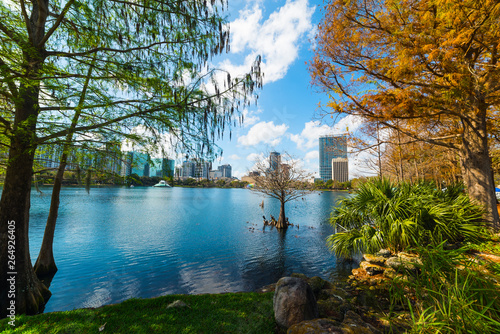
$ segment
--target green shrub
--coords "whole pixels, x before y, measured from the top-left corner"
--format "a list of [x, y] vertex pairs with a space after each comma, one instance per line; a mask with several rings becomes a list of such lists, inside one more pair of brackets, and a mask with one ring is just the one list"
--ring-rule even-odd
[[500, 292], [498, 284], [500, 277], [497, 272], [488, 272], [478, 266], [476, 262], [466, 255], [470, 247], [465, 247], [455, 250], [445, 250], [442, 244], [436, 246], [418, 247], [414, 251], [419, 254], [422, 263], [416, 265], [421, 270], [405, 273], [406, 280], [395, 279], [391, 288], [391, 295], [397, 297], [390, 299], [395, 303], [406, 303], [410, 310], [412, 320], [410, 333], [500, 333]]
[[354, 196], [341, 200], [331, 216], [331, 224], [335, 226], [336, 233], [330, 236], [327, 241], [337, 256], [352, 257], [355, 253], [366, 252], [375, 252], [382, 248], [387, 248], [395, 252], [421, 245], [437, 245], [445, 241], [449, 243], [466, 242], [478, 242], [489, 236], [482, 218], [484, 210], [470, 201], [467, 195], [463, 193], [461, 185], [455, 185], [443, 190], [435, 188], [434, 184], [423, 182], [414, 184], [406, 183], [393, 183], [387, 180], [372, 180], [361, 185]]

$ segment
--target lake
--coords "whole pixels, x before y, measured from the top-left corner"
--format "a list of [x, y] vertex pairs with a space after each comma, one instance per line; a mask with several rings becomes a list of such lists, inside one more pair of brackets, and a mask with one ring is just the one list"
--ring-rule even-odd
[[[63, 188], [54, 244], [54, 255], [58, 270], [50, 286], [52, 296], [46, 306], [45, 312], [68, 310], [85, 307], [94, 307], [123, 301], [130, 298], [147, 298], [170, 294], [191, 294], [251, 291], [276, 281], [281, 277], [296, 272], [332, 280], [345, 278], [351, 270], [351, 266], [338, 261], [327, 248], [325, 240], [334, 230], [327, 222], [332, 208], [338, 199], [349, 195], [342, 192], [317, 192], [297, 201], [287, 203], [286, 209], [290, 222], [300, 227], [290, 227], [285, 234], [268, 227], [264, 230], [262, 216], [279, 215], [279, 201], [262, 196], [247, 189], [156, 188], [137, 187], [133, 188], [92, 188], [89, 195], [83, 188]], [[36, 261], [42, 239], [50, 201], [51, 188], [42, 188], [42, 196], [33, 190], [30, 219], [30, 247], [32, 262]], [[264, 199], [264, 209], [258, 206]]]

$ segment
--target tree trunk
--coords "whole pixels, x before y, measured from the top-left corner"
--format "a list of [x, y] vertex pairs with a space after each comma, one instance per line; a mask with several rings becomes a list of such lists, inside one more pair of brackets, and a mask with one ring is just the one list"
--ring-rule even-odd
[[57, 219], [60, 200], [60, 192], [65, 169], [67, 164], [67, 147], [65, 147], [63, 152], [55, 179], [51, 197], [50, 207], [40, 252], [34, 267], [35, 272], [39, 278], [53, 275], [58, 271], [53, 254], [53, 245], [54, 233]]
[[[22, 45], [24, 58], [22, 66], [23, 74], [18, 89], [10, 89], [15, 96], [15, 111], [14, 120], [11, 130], [7, 134], [10, 140], [9, 154], [3, 190], [0, 202], [0, 280], [2, 288], [0, 292], [0, 318], [8, 316], [23, 314], [35, 314], [42, 311], [51, 294], [44, 284], [39, 281], [33, 269], [29, 249], [29, 217], [31, 186], [33, 162], [36, 148], [36, 127], [39, 110], [39, 98], [40, 82], [38, 78], [45, 59], [45, 50], [42, 42], [45, 32], [45, 25], [48, 12], [48, 0], [34, 1], [30, 17], [27, 22], [30, 26], [29, 39]], [[9, 252], [9, 246], [15, 248]]]
[[[95, 62], [95, 57], [92, 62], [92, 66], [89, 67], [84, 86], [81, 93], [79, 102], [74, 114], [71, 125], [69, 129], [70, 131], [66, 137], [66, 142], [63, 147], [63, 151], [57, 173], [54, 182], [51, 198], [51, 202], [45, 230], [40, 252], [34, 267], [35, 272], [39, 278], [48, 276], [52, 276], [58, 271], [53, 255], [53, 242], [56, 223], [57, 219], [60, 200], [60, 192], [70, 149], [70, 143], [72, 142], [74, 130], [81, 114], [81, 108], [83, 105], [85, 100], [86, 94]], [[79, 167], [77, 165], [78, 171], [79, 175]]]
[[[11, 140], [11, 145], [3, 190], [0, 202], [0, 262], [1, 266], [0, 273], [0, 279], [2, 288], [0, 294], [0, 318], [14, 314], [35, 314], [42, 311], [46, 302], [51, 295], [49, 290], [38, 279], [33, 269], [29, 249], [29, 217], [32, 169], [36, 146], [33, 142], [34, 136], [35, 122], [30, 111], [22, 110], [16, 112], [15, 133]], [[14, 245], [14, 251], [9, 252], [8, 245]], [[13, 282], [13, 284], [6, 285], [6, 282]], [[11, 310], [14, 305], [15, 311]]]
[[486, 122], [485, 111], [469, 122], [464, 122], [464, 129], [462, 145], [460, 153], [460, 159], [462, 172], [465, 184], [466, 184], [469, 196], [481, 205], [487, 210], [485, 217], [493, 231], [499, 232], [499, 215], [496, 206], [495, 186], [492, 175], [488, 143], [486, 133]]
[[280, 213], [276, 226], [277, 229], [285, 229], [289, 226], [286, 224], [285, 207], [285, 202], [283, 201], [281, 201], [280, 209]]

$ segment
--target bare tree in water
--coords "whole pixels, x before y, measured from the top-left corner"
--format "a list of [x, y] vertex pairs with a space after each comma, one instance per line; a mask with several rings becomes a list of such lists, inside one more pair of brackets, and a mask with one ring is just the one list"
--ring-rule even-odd
[[278, 220], [270, 223], [279, 229], [286, 229], [289, 224], [287, 221], [285, 213], [285, 204], [290, 201], [303, 197], [313, 191], [305, 187], [305, 181], [314, 175], [301, 168], [300, 161], [292, 158], [286, 151], [283, 155], [270, 155], [270, 159], [264, 159], [257, 161], [253, 171], [255, 183], [254, 191], [259, 192], [267, 196], [280, 200], [280, 212]]

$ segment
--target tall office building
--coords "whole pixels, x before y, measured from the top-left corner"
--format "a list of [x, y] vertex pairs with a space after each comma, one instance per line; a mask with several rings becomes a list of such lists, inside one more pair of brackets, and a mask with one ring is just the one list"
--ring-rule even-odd
[[133, 156], [133, 152], [125, 152], [122, 157], [122, 163], [121, 172], [121, 176], [127, 176], [131, 175], [132, 171], [132, 164]]
[[281, 157], [280, 153], [276, 152], [270, 152], [269, 160], [270, 164], [270, 169], [272, 170], [276, 170], [280, 164], [281, 162]]
[[320, 178], [325, 182], [331, 179], [333, 174], [332, 165], [332, 160], [336, 158], [340, 158], [347, 159], [347, 136], [342, 136], [326, 135], [319, 138], [319, 168]]
[[226, 164], [218, 167], [218, 169], [221, 173], [221, 177], [227, 178], [231, 178], [232, 176], [232, 169], [231, 165], [227, 164]]
[[131, 174], [135, 174], [141, 177], [145, 176], [149, 178], [150, 174], [149, 155], [145, 153], [134, 151], [132, 153], [131, 170]]
[[332, 180], [335, 180], [339, 182], [347, 182], [349, 174], [348, 173], [348, 159], [346, 158], [333, 158], [332, 161]]
[[185, 179], [186, 178], [194, 178], [195, 176], [195, 163], [192, 161], [186, 160], [182, 163], [181, 172], [181, 177]]
[[212, 167], [212, 163], [201, 160], [202, 161], [196, 161], [195, 164], [195, 177], [199, 179], [209, 179], [209, 174]]
[[157, 159], [153, 159], [153, 165], [150, 166], [150, 176], [153, 177], [165, 177], [169, 178], [174, 176], [175, 170], [175, 161], [171, 159], [165, 158], [155, 158]]

